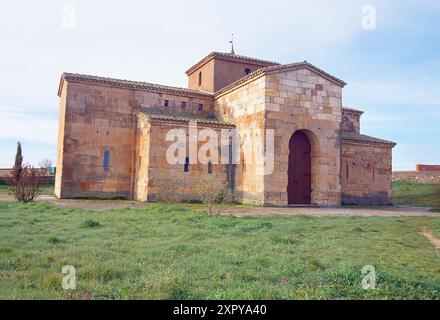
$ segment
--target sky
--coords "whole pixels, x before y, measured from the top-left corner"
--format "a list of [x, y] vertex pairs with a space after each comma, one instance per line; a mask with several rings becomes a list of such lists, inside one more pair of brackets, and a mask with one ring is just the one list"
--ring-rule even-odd
[[55, 162], [58, 124], [59, 99], [57, 93], [60, 76], [64, 71], [150, 82], [181, 87], [188, 85], [184, 71], [212, 51], [230, 52], [229, 40], [234, 32], [235, 53], [284, 63], [291, 63], [305, 60], [347, 82], [343, 92], [343, 105], [364, 110], [361, 127], [362, 133], [398, 142], [393, 154], [393, 170], [413, 170], [416, 163], [440, 165], [440, 1], [417, 0], [348, 1], [344, 0], [234, 1], [184, 1], [42, 0], [38, 1], [4, 0], [0, 7], [0, 167], [11, 167], [14, 161], [16, 142], [22, 141], [24, 161], [36, 165], [46, 157]]

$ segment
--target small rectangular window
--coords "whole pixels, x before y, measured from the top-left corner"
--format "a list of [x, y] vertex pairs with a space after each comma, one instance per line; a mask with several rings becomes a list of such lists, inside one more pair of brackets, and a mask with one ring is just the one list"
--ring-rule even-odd
[[105, 150], [104, 152], [103, 159], [103, 168], [105, 169], [109, 169], [110, 167], [110, 152], [109, 150]]
[[198, 111], [203, 111], [204, 109], [204, 105], [203, 104], [199, 104]]
[[164, 100], [164, 107], [168, 107], [169, 105], [169, 100]]
[[189, 172], [190, 170], [189, 157], [186, 157], [185, 160], [184, 168], [184, 172]]
[[208, 164], [208, 174], [212, 174], [213, 172], [213, 166], [211, 161], [209, 161]]
[[186, 110], [186, 102], [183, 101], [181, 104], [181, 108], [183, 112], [184, 111]]

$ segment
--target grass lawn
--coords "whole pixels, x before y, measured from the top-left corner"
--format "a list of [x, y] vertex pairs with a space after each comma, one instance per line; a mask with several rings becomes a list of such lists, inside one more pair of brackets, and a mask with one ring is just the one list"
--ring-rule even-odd
[[440, 185], [424, 184], [419, 184], [408, 182], [393, 182], [393, 195], [392, 200], [394, 205], [405, 205], [424, 206], [433, 207], [435, 211], [440, 211]]
[[[86, 299], [90, 298], [131, 299], [341, 299], [349, 298], [356, 299], [440, 299], [440, 257], [433, 246], [418, 232], [425, 226], [436, 236], [440, 237], [440, 218], [422, 217], [418, 218], [302, 217], [241, 218], [229, 217], [208, 217], [195, 209], [171, 206], [153, 205], [143, 209], [117, 209], [101, 212], [57, 207], [41, 202], [30, 204], [20, 204], [13, 202], [0, 202], [0, 299]], [[77, 288], [74, 292], [61, 289], [61, 270], [64, 265], [76, 266]], [[377, 288], [367, 292], [361, 288], [362, 268], [366, 265], [374, 266], [377, 273]], [[100, 226], [95, 226], [87, 220], [99, 221]]]
[[[54, 193], [54, 186], [53, 184], [50, 184], [46, 185], [41, 185], [40, 188], [40, 192], [38, 192], [42, 195], [53, 195]], [[0, 185], [0, 195], [9, 195], [9, 193], [7, 185], [1, 184]]]

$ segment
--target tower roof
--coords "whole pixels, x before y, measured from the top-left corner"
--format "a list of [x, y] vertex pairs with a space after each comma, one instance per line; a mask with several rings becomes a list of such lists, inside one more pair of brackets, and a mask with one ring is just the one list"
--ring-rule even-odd
[[280, 65], [280, 63], [275, 62], [256, 58], [230, 53], [216, 52], [212, 52], [190, 68], [186, 72], [187, 76], [192, 73], [206, 63], [214, 59], [219, 59], [229, 61], [245, 63], [257, 65], [263, 67], [273, 66]]

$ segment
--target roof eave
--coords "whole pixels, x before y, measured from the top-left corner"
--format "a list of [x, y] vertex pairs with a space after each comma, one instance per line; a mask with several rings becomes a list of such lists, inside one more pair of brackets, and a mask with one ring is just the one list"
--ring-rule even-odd
[[261, 68], [252, 73], [221, 89], [214, 93], [215, 97], [216, 98], [221, 96], [240, 87], [246, 83], [254, 81], [262, 76], [266, 75], [279, 73], [289, 71], [299, 70], [300, 69], [305, 68], [318, 74], [329, 81], [343, 88], [348, 84], [344, 81], [331, 75], [324, 71], [314, 66], [307, 62], [302, 62], [293, 64], [283, 65]]
[[188, 75], [192, 74], [193, 72], [212, 60], [213, 58], [220, 60], [226, 61], [241, 62], [252, 65], [260, 66], [263, 68], [269, 66], [277, 66], [281, 63], [249, 57], [238, 55], [229, 55], [226, 53], [217, 52], [213, 51], [194, 65], [185, 72]]

